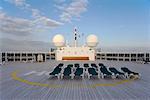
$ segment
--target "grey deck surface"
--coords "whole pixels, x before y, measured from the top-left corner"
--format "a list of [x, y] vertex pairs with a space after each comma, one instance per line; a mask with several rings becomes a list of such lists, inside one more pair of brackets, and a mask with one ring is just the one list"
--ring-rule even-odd
[[[39, 75], [35, 74], [29, 75], [24, 75], [27, 73], [34, 71], [40, 72], [45, 71], [52, 71], [52, 69], [60, 62], [52, 61], [46, 61], [48, 62], [40, 63], [18, 63], [20, 62], [7, 63], [4, 65], [0, 66], [0, 100], [53, 100], [150, 100], [150, 64], [141, 64], [130, 62], [123, 62], [105, 61], [101, 62], [103, 63], [107, 66], [111, 67], [115, 67], [118, 69], [125, 66], [134, 71], [141, 73], [142, 76], [141, 79], [132, 81], [132, 82], [121, 84], [114, 86], [106, 86], [88, 87], [91, 85], [105, 83], [103, 84], [110, 83], [114, 83], [120, 81], [119, 79], [92, 79], [88, 80], [87, 78], [83, 79], [76, 79], [72, 80], [70, 79], [66, 79], [60, 80], [56, 78], [51, 78], [47, 75], [43, 74]], [[59, 87], [53, 87], [35, 86], [31, 85], [12, 79], [11, 74], [18, 69], [19, 73], [17, 75], [23, 79], [33, 82], [35, 82], [52, 85], [61, 86]], [[64, 62], [65, 64], [72, 63], [77, 63], [75, 62]], [[81, 64], [87, 62], [77, 62]], [[98, 63], [101, 61], [97, 61], [94, 63]]]

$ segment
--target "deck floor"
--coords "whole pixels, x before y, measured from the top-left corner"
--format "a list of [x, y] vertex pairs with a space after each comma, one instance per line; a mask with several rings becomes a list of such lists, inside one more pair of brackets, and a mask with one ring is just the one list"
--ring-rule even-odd
[[[117, 82], [122, 81], [121, 79], [90, 79], [90, 80], [86, 78], [84, 79], [77, 78], [72, 80], [70, 79], [63, 79], [51, 78], [47, 75], [45, 74], [47, 73], [53, 69], [59, 62], [53, 61], [46, 61], [48, 62], [40, 63], [18, 63], [20, 62], [7, 63], [4, 65], [0, 66], [0, 99], [3, 100], [56, 100], [150, 100], [150, 64], [140, 64], [133, 62], [128, 62], [106, 61], [101, 61], [102, 64], [103, 63], [107, 66], [111, 67], [115, 67], [120, 70], [120, 67], [127, 67], [132, 70], [138, 72], [142, 75], [140, 79], [129, 82], [124, 83], [113, 86], [104, 86], [100, 84], [113, 84]], [[12, 73], [16, 71], [17, 72], [16, 76], [22, 79], [21, 81], [20, 81], [12, 77]], [[71, 61], [69, 62], [62, 62], [66, 64], [66, 65], [70, 63], [78, 63], [82, 64], [87, 62], [75, 62]], [[28, 75], [28, 73], [34, 71], [39, 72], [38, 74], [34, 74]], [[100, 61], [97, 61], [93, 63], [99, 63]], [[90, 63], [92, 62], [88, 62], [86, 63]], [[39, 73], [42, 72], [44, 73]]]

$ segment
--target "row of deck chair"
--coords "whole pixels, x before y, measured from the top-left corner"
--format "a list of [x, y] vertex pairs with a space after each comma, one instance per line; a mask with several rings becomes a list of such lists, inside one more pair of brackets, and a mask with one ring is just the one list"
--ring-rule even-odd
[[125, 67], [123, 67], [120, 69], [124, 72], [125, 72], [127, 78], [133, 78], [131, 77], [140, 78], [141, 76], [141, 74], [136, 72], [134, 72]]
[[91, 64], [92, 68], [89, 68], [88, 70], [89, 76], [88, 74], [89, 77], [87, 78], [90, 78], [90, 76], [97, 76], [99, 79], [100, 75], [102, 78], [108, 77], [115, 78], [119, 77], [124, 78], [134, 78], [132, 77], [136, 78], [140, 78], [141, 75], [138, 73], [132, 71], [125, 67], [123, 67], [121, 68], [122, 72], [118, 71], [116, 68], [112, 67], [106, 68], [108, 67], [104, 66], [105, 65], [101, 63], [100, 62], [98, 67], [96, 64]]
[[72, 79], [77, 76], [84, 78], [84, 69], [79, 67], [80, 66], [76, 64], [75, 66], [76, 68], [74, 72], [73, 68], [73, 64], [66, 65], [68, 66], [64, 68], [62, 66], [64, 65], [62, 63], [57, 66], [55, 68], [49, 75], [57, 76], [59, 80], [59, 78], [63, 79], [61, 78], [68, 76], [66, 77], [71, 77], [71, 79]]
[[67, 64], [67, 67], [63, 69], [65, 71], [62, 71], [61, 78], [62, 79], [64, 77], [71, 77], [71, 79], [72, 79], [77, 76], [77, 77], [81, 77], [84, 78], [84, 68], [80, 67], [79, 64], [75, 64], [73, 68], [73, 64], [69, 64], [68, 66]]
[[95, 68], [88, 68], [88, 75], [89, 73], [88, 78], [90, 78], [92, 76], [97, 76], [99, 79], [100, 77], [103, 78], [108, 77], [113, 78], [117, 78], [118, 76], [121, 77], [121, 75], [124, 79], [125, 78], [125, 74], [120, 72], [114, 68], [109, 68], [109, 70], [105, 67], [107, 66], [101, 66], [101, 67], [97, 69], [97, 72]]
[[84, 64], [83, 67], [79, 67], [81, 66], [78, 64], [74, 64], [74, 67], [73, 64], [66, 65], [68, 66], [64, 68], [62, 63], [59, 64], [59, 65], [55, 67], [55, 69], [49, 74], [52, 75], [57, 76], [57, 77], [62, 79], [63, 77], [68, 76], [66, 77], [71, 77], [72, 79], [77, 76], [80, 77], [84, 78], [85, 73], [87, 73], [89, 79], [91, 78], [89, 77], [97, 76], [99, 79], [100, 77], [103, 78], [108, 77], [115, 78], [119, 77], [124, 78], [129, 78], [133, 76], [134, 77], [139, 78], [140, 76], [140, 74], [132, 71], [125, 67], [122, 67], [121, 69], [123, 72], [118, 71], [116, 68], [112, 67], [107, 68], [107, 67], [103, 65], [105, 64], [99, 63], [99, 66], [95, 65], [97, 64], [92, 63], [90, 67], [89, 64]]

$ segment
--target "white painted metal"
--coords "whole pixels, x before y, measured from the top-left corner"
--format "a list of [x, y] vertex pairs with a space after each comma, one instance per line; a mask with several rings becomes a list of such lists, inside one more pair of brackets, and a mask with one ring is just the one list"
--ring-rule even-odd
[[89, 47], [63, 47], [61, 48], [56, 50], [56, 60], [62, 60], [62, 58], [67, 56], [68, 57], [89, 57], [90, 62], [91, 61], [94, 61], [95, 59], [95, 50]]

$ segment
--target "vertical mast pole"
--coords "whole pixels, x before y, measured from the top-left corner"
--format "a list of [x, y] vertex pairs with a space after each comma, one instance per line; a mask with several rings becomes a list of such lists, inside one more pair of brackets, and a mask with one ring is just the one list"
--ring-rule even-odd
[[74, 46], [77, 47], [77, 30], [75, 26], [74, 31]]

